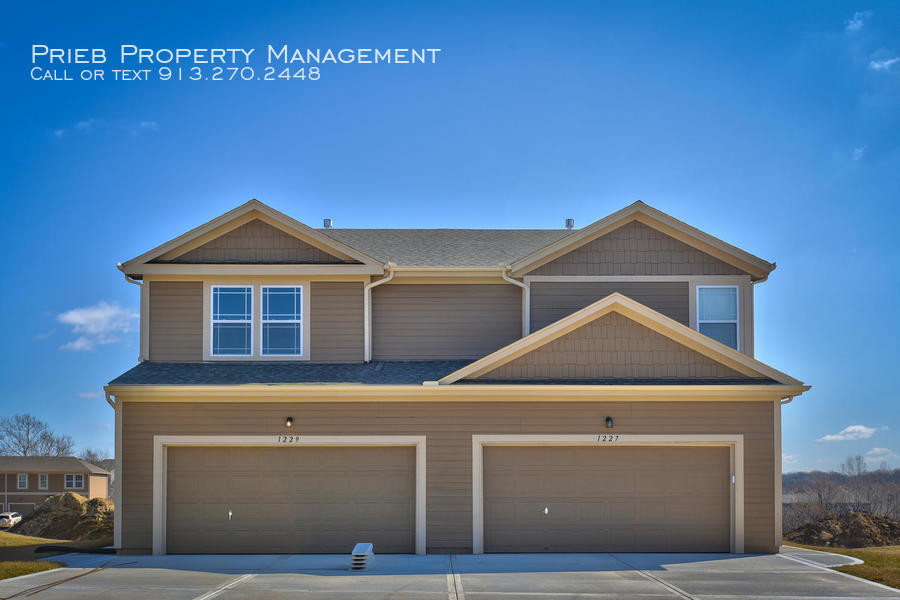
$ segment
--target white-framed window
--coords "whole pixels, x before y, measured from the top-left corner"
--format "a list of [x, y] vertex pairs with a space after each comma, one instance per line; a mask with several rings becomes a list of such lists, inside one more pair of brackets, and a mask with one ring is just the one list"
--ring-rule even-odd
[[65, 474], [65, 489], [84, 489], [84, 474]]
[[231, 286], [219, 285], [211, 287], [211, 317], [210, 354], [214, 356], [251, 356], [253, 352], [253, 286]]
[[44, 490], [48, 489], [48, 474], [39, 474], [39, 489]]
[[19, 473], [17, 477], [17, 489], [28, 489], [28, 473]]
[[303, 286], [284, 286], [261, 286], [261, 354], [265, 356], [303, 356]]
[[698, 331], [722, 343], [735, 349], [739, 349], [739, 287], [728, 285], [712, 285], [710, 286], [697, 286], [697, 321]]

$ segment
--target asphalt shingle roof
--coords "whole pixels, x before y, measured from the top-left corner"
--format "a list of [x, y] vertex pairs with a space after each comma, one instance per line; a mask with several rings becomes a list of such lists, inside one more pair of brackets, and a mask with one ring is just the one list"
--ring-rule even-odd
[[509, 264], [547, 246], [575, 231], [566, 229], [535, 230], [483, 229], [318, 229], [324, 234], [382, 262], [393, 262], [399, 266], [500, 266]]
[[[218, 362], [184, 363], [143, 362], [111, 381], [109, 385], [232, 385], [255, 384], [326, 384], [341, 383], [364, 384], [400, 384], [419, 385], [425, 381], [435, 381], [469, 364], [470, 360], [443, 360], [439, 361], [378, 361], [367, 363], [247, 362]], [[762, 385], [778, 383], [767, 378], [710, 379], [667, 379], [558, 379], [536, 380], [493, 380], [489, 379], [461, 380], [456, 384], [539, 385], [731, 385], [753, 384]]]
[[771, 378], [667, 378], [645, 379], [621, 378], [605, 378], [603, 379], [508, 379], [504, 380], [488, 379], [482, 379], [458, 380], [456, 384], [535, 385], [768, 385], [779, 383]]
[[44, 472], [80, 473], [87, 472], [99, 474], [109, 474], [109, 472], [93, 464], [74, 457], [47, 457], [31, 456], [27, 457], [19, 456], [0, 456], [0, 472]]
[[447, 360], [443, 361], [379, 361], [368, 363], [249, 362], [164, 363], [160, 362], [143, 362], [111, 381], [110, 385], [231, 385], [254, 384], [332, 383], [387, 384], [420, 384], [424, 381], [434, 381], [472, 362], [468, 360]]

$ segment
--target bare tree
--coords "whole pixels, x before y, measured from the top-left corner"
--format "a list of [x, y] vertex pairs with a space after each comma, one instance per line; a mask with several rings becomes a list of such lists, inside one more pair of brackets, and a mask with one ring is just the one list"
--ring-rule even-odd
[[82, 460], [99, 466], [101, 462], [105, 461], [107, 458], [106, 453], [101, 450], [97, 449], [85, 448], [79, 456]]
[[74, 439], [68, 435], [55, 435], [49, 432], [42, 438], [43, 445], [41, 451], [43, 456], [70, 456], [74, 454], [75, 444]]
[[845, 475], [852, 477], [861, 475], [867, 471], [867, 466], [864, 457], [860, 454], [855, 456], [849, 456], [841, 466], [841, 472]]
[[56, 435], [50, 429], [48, 424], [29, 414], [24, 414], [3, 418], [0, 422], [0, 452], [5, 455], [30, 456], [70, 456], [74, 449], [74, 440], [69, 435]]

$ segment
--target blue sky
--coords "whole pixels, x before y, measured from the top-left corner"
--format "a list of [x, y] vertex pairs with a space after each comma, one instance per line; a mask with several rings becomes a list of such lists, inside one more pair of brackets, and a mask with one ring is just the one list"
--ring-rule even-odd
[[[138, 287], [126, 283], [114, 266], [253, 197], [314, 226], [328, 215], [341, 227], [558, 227], [570, 216], [581, 226], [639, 199], [779, 265], [768, 281], [756, 287], [756, 357], [815, 386], [784, 410], [785, 470], [834, 468], [850, 453], [868, 454], [872, 468], [883, 458], [900, 467], [900, 414], [894, 374], [900, 360], [898, 216], [900, 193], [900, 59], [900, 4], [895, 2], [695, 3], [357, 3], [77, 4], [10, 5], [0, 31], [3, 120], [0, 171], [6, 217], [0, 225], [6, 249], [0, 264], [7, 343], [3, 345], [4, 414], [30, 411], [84, 446], [113, 450], [112, 412], [98, 392], [103, 384], [136, 363]], [[313, 81], [30, 81], [31, 44], [116, 49], [121, 43], [153, 47], [322, 47], [441, 47], [435, 65], [330, 65]]]

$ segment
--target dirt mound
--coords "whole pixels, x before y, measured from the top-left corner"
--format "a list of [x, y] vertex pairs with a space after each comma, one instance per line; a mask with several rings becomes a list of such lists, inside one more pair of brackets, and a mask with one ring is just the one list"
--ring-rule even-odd
[[68, 492], [45, 499], [28, 517], [11, 530], [16, 533], [38, 537], [73, 540], [85, 540], [102, 538], [113, 535], [113, 504], [110, 500], [103, 498], [88, 499], [78, 494]]
[[812, 545], [854, 548], [900, 544], [900, 522], [888, 517], [870, 515], [857, 512], [850, 512], [845, 514], [823, 519], [813, 523], [808, 523], [784, 535], [785, 541]]

